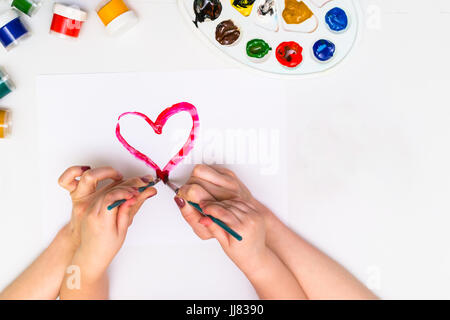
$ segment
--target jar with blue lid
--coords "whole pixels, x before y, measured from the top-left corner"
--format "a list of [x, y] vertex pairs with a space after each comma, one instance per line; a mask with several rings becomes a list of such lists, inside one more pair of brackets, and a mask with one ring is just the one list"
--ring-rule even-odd
[[29, 31], [25, 25], [21, 20], [17, 11], [13, 9], [6, 10], [7, 11], [0, 13], [0, 42], [7, 51], [14, 47], [18, 45], [25, 36], [29, 35]]

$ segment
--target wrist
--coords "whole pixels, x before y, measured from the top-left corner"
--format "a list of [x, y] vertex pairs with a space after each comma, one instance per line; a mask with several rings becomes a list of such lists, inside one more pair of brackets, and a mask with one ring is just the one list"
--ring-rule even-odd
[[70, 223], [67, 224], [61, 228], [56, 237], [62, 240], [66, 244], [68, 248], [74, 255], [77, 250], [79, 245], [75, 239], [73, 233], [73, 231], [70, 225]]
[[260, 202], [256, 200], [256, 206], [258, 210], [262, 214], [266, 230], [266, 245], [271, 249], [273, 248], [273, 244], [277, 242], [280, 234], [286, 232], [286, 225], [268, 208]]
[[78, 267], [80, 271], [80, 275], [83, 283], [93, 283], [100, 280], [105, 274], [108, 266], [104, 267], [103, 265], [99, 264], [97, 259], [86, 251], [85, 252], [81, 246], [75, 253], [71, 264]]
[[262, 203], [256, 199], [254, 197], [251, 202], [256, 209], [263, 217], [266, 225], [271, 225], [272, 221], [278, 219], [274, 213]]
[[255, 277], [259, 275], [259, 274], [264, 273], [267, 267], [267, 264], [269, 260], [269, 253], [270, 249], [266, 247], [261, 252], [256, 255], [252, 257], [246, 256], [244, 263], [236, 263], [240, 270], [248, 277], [246, 278]]
[[241, 269], [247, 277], [252, 283], [261, 280], [266, 279], [270, 276], [274, 259], [276, 257], [272, 251], [268, 247], [264, 252], [252, 265], [252, 267], [246, 270]]

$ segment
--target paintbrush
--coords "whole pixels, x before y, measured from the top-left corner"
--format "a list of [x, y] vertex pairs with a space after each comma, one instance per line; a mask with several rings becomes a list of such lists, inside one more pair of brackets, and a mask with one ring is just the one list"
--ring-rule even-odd
[[[232, 236], [240, 242], [243, 238], [237, 233], [222, 221], [221, 220], [216, 218], [211, 215], [205, 213], [197, 203], [191, 201], [185, 200], [190, 205], [203, 215], [203, 216], [208, 217], [215, 223]], [[167, 181], [166, 184], [170, 188], [177, 194], [178, 194], [179, 187], [178, 187], [169, 181]]]
[[[148, 185], [138, 188], [138, 191], [141, 193], [145, 191], [147, 189], [154, 186], [155, 185], [162, 179], [158, 178], [155, 180], [150, 182]], [[122, 199], [115, 202], [107, 207], [108, 210], [111, 210], [121, 205], [127, 201], [126, 199]]]

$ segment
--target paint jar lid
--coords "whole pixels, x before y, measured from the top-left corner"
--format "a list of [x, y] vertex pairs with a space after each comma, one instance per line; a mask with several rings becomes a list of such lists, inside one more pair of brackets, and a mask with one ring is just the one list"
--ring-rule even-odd
[[87, 19], [87, 12], [84, 11], [76, 7], [69, 6], [58, 3], [54, 3], [53, 13], [64, 17], [65, 17], [69, 19], [80, 21], [86, 21]]
[[97, 10], [97, 14], [104, 25], [106, 26], [112, 21], [122, 14], [130, 10], [123, 0], [109, 0], [100, 7]]
[[13, 9], [10, 9], [0, 14], [0, 27], [2, 27], [9, 23], [11, 21], [19, 17], [18, 13]]
[[96, 12], [97, 10], [97, 12], [107, 5], [107, 4], [111, 2], [113, 0], [101, 0], [98, 4], [95, 9]]
[[34, 15], [42, 5], [42, 1], [38, 0], [9, 0], [11, 6], [22, 12], [30, 17]]
[[138, 18], [134, 12], [132, 11], [128, 11], [120, 15], [113, 20], [106, 26], [106, 30], [108, 34], [113, 35], [117, 35], [122, 34], [129, 30], [130, 29], [138, 23]]
[[12, 121], [11, 112], [7, 109], [1, 109], [0, 107], [0, 139], [7, 138], [11, 135], [12, 129]]
[[1, 83], [4, 83], [9, 89], [11, 91], [15, 90], [15, 88], [16, 88], [14, 84], [10, 78], [10, 77], [0, 66], [0, 79]]

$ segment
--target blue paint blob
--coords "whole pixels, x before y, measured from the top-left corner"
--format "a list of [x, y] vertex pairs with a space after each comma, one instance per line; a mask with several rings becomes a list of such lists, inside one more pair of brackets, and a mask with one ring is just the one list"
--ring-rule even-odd
[[348, 26], [348, 19], [347, 15], [343, 9], [336, 7], [327, 12], [326, 17], [325, 15], [325, 20], [328, 26], [332, 31], [339, 32], [344, 31]]
[[0, 41], [5, 48], [7, 48], [12, 44], [14, 43], [20, 38], [28, 33], [28, 31], [24, 25], [21, 21], [19, 17], [17, 17], [6, 24], [0, 28]]
[[324, 62], [329, 60], [334, 56], [335, 50], [335, 44], [330, 41], [323, 39], [316, 41], [313, 47], [313, 52], [315, 57], [320, 61]]

